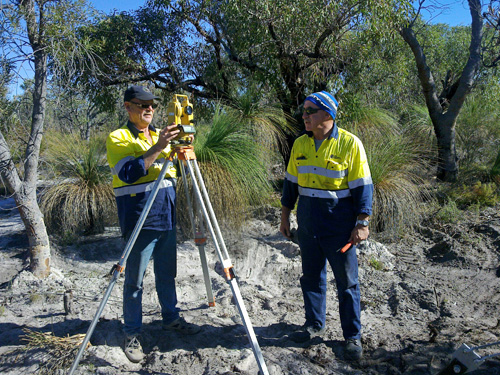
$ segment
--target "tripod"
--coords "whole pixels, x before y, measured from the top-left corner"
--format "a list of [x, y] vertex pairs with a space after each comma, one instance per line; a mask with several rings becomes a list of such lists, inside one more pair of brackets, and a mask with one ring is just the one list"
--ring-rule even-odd
[[[260, 375], [269, 375], [263, 356], [242, 298], [231, 261], [228, 253], [200, 171], [197, 162], [193, 147], [183, 145], [174, 147], [169, 160], [165, 162], [159, 175], [153, 186], [149, 197], [133, 231], [126, 245], [119, 262], [111, 269], [112, 278], [76, 356], [68, 375], [73, 375], [86, 348], [93, 332], [109, 298], [114, 286], [119, 278], [119, 274], [124, 271], [126, 262], [155, 199], [161, 184], [172, 161], [172, 156], [176, 154], [181, 165], [180, 169], [189, 210], [194, 239], [199, 251], [209, 306], [215, 306], [208, 269], [205, 250], [206, 239], [204, 222], [206, 223], [224, 271], [224, 276], [230, 287], [260, 371]], [[188, 181], [184, 167], [187, 168], [190, 175], [195, 196], [196, 211], [195, 213], [189, 196]], [[198, 222], [198, 232], [195, 228]], [[197, 214], [198, 221], [194, 215]]]

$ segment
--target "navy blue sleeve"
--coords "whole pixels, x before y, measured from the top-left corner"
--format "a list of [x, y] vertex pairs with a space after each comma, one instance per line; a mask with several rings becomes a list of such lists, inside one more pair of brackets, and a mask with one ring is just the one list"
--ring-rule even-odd
[[362, 185], [352, 189], [350, 189], [351, 194], [353, 198], [356, 210], [357, 215], [361, 214], [372, 215], [372, 210], [373, 190], [374, 192], [373, 184], [368, 184], [366, 185]]
[[145, 164], [142, 156], [134, 159], [126, 162], [123, 166], [118, 173], [119, 179], [126, 183], [131, 184], [135, 182], [142, 177], [146, 176], [148, 173], [145, 167]]
[[298, 196], [298, 184], [290, 181], [285, 177], [283, 187], [283, 192], [281, 200], [281, 204], [286, 207], [293, 209], [297, 200]]

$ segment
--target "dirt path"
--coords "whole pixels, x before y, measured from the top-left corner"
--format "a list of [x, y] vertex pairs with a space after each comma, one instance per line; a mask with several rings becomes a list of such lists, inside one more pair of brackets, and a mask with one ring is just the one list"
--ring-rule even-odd
[[[333, 277], [329, 272], [327, 330], [325, 336], [314, 340], [311, 345], [295, 344], [286, 336], [304, 323], [302, 297], [299, 284], [300, 258], [297, 245], [283, 239], [278, 230], [278, 210], [272, 209], [251, 222], [242, 237], [226, 240], [242, 294], [270, 374], [435, 374], [450, 362], [451, 355], [462, 342], [475, 346], [500, 341], [499, 307], [500, 291], [500, 215], [497, 208], [484, 211], [476, 220], [453, 226], [424, 227], [410, 239], [385, 246], [372, 240], [359, 249], [362, 308], [364, 359], [354, 364], [343, 360], [341, 335]], [[214, 270], [216, 257], [212, 248], [208, 248], [209, 265], [216, 306], [208, 308], [197, 248], [190, 241], [179, 244], [177, 289], [180, 309], [185, 318], [202, 326], [202, 332], [192, 338], [162, 331], [151, 263], [146, 274], [144, 298], [144, 331], [146, 359], [140, 365], [128, 362], [121, 349], [121, 303], [122, 279], [117, 283], [91, 340], [92, 345], [77, 370], [77, 374], [257, 374], [258, 369], [228, 285]], [[83, 238], [75, 245], [54, 249], [52, 275], [44, 281], [35, 279], [23, 267], [27, 245], [22, 225], [15, 211], [0, 211], [0, 374], [35, 374], [50, 357], [48, 348], [26, 350], [22, 337], [26, 330], [50, 332], [59, 337], [85, 333], [110, 280], [106, 276], [123, 251], [124, 244], [117, 231], [109, 231], [100, 236]], [[500, 361], [488, 360], [473, 374], [490, 375], [500, 374]], [[62, 295], [71, 289], [73, 296], [73, 314], [65, 314]], [[500, 351], [500, 347], [480, 351], [481, 356]]]

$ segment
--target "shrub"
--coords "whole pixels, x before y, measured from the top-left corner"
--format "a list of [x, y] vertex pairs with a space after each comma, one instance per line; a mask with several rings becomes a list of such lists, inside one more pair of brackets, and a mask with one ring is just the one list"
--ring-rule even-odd
[[111, 176], [106, 157], [105, 142], [103, 138], [93, 138], [89, 141], [83, 141], [79, 137], [72, 135], [55, 134], [47, 139], [46, 162], [52, 167], [55, 174], [55, 182], [41, 196], [40, 208], [44, 214], [45, 222], [49, 231], [62, 235], [69, 232], [81, 234], [94, 233], [103, 233], [105, 225], [116, 224], [116, 206], [114, 194], [110, 183]]
[[463, 216], [463, 211], [459, 209], [455, 201], [453, 200], [448, 200], [448, 202], [439, 209], [436, 214], [436, 219], [441, 222], [447, 224], [454, 224], [460, 221]]
[[422, 203], [432, 199], [429, 187], [424, 182], [424, 176], [428, 166], [428, 149], [422, 149], [421, 138], [414, 133], [418, 130], [411, 129], [395, 134], [391, 133], [367, 138], [365, 144], [375, 190], [374, 195], [372, 222], [374, 224], [372, 228], [377, 232], [388, 231], [395, 233], [402, 232], [403, 228], [416, 226], [423, 218], [425, 214]]
[[[256, 142], [255, 139], [233, 114], [225, 112], [222, 108], [218, 106], [210, 125], [199, 125], [194, 145], [198, 163], [215, 213], [218, 219], [233, 228], [239, 228], [244, 221], [247, 209], [251, 205], [266, 203], [271, 195], [272, 188], [268, 178], [263, 148], [260, 142]], [[180, 225], [184, 227], [189, 226], [189, 218], [186, 207], [184, 182], [180, 180], [178, 190], [178, 200], [177, 211]]]
[[450, 197], [456, 200], [457, 204], [463, 207], [470, 206], [476, 204], [480, 207], [485, 206], [495, 206], [499, 201], [498, 186], [492, 182], [483, 183], [478, 181], [471, 186], [467, 185], [463, 185], [455, 189], [450, 192]]

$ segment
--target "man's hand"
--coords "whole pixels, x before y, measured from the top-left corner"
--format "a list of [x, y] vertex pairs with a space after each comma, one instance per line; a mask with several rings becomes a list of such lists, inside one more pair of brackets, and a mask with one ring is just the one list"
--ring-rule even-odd
[[280, 231], [283, 235], [289, 239], [292, 239], [292, 237], [290, 229], [290, 215], [291, 211], [288, 207], [282, 206], [281, 221], [280, 227]]
[[168, 146], [169, 142], [175, 138], [180, 132], [180, 131], [175, 124], [171, 124], [160, 130], [158, 140], [143, 156], [143, 158], [145, 165], [145, 169], [148, 170], [163, 150]]
[[155, 147], [157, 151], [161, 152], [162, 151], [167, 147], [169, 143], [179, 135], [180, 131], [175, 124], [176, 123], [172, 123], [172, 124], [167, 126], [160, 131], [158, 140], [156, 144], [152, 147]]
[[362, 241], [367, 239], [369, 235], [369, 229], [367, 226], [357, 225], [352, 231], [349, 240], [353, 245], [357, 245], [358, 244]]

